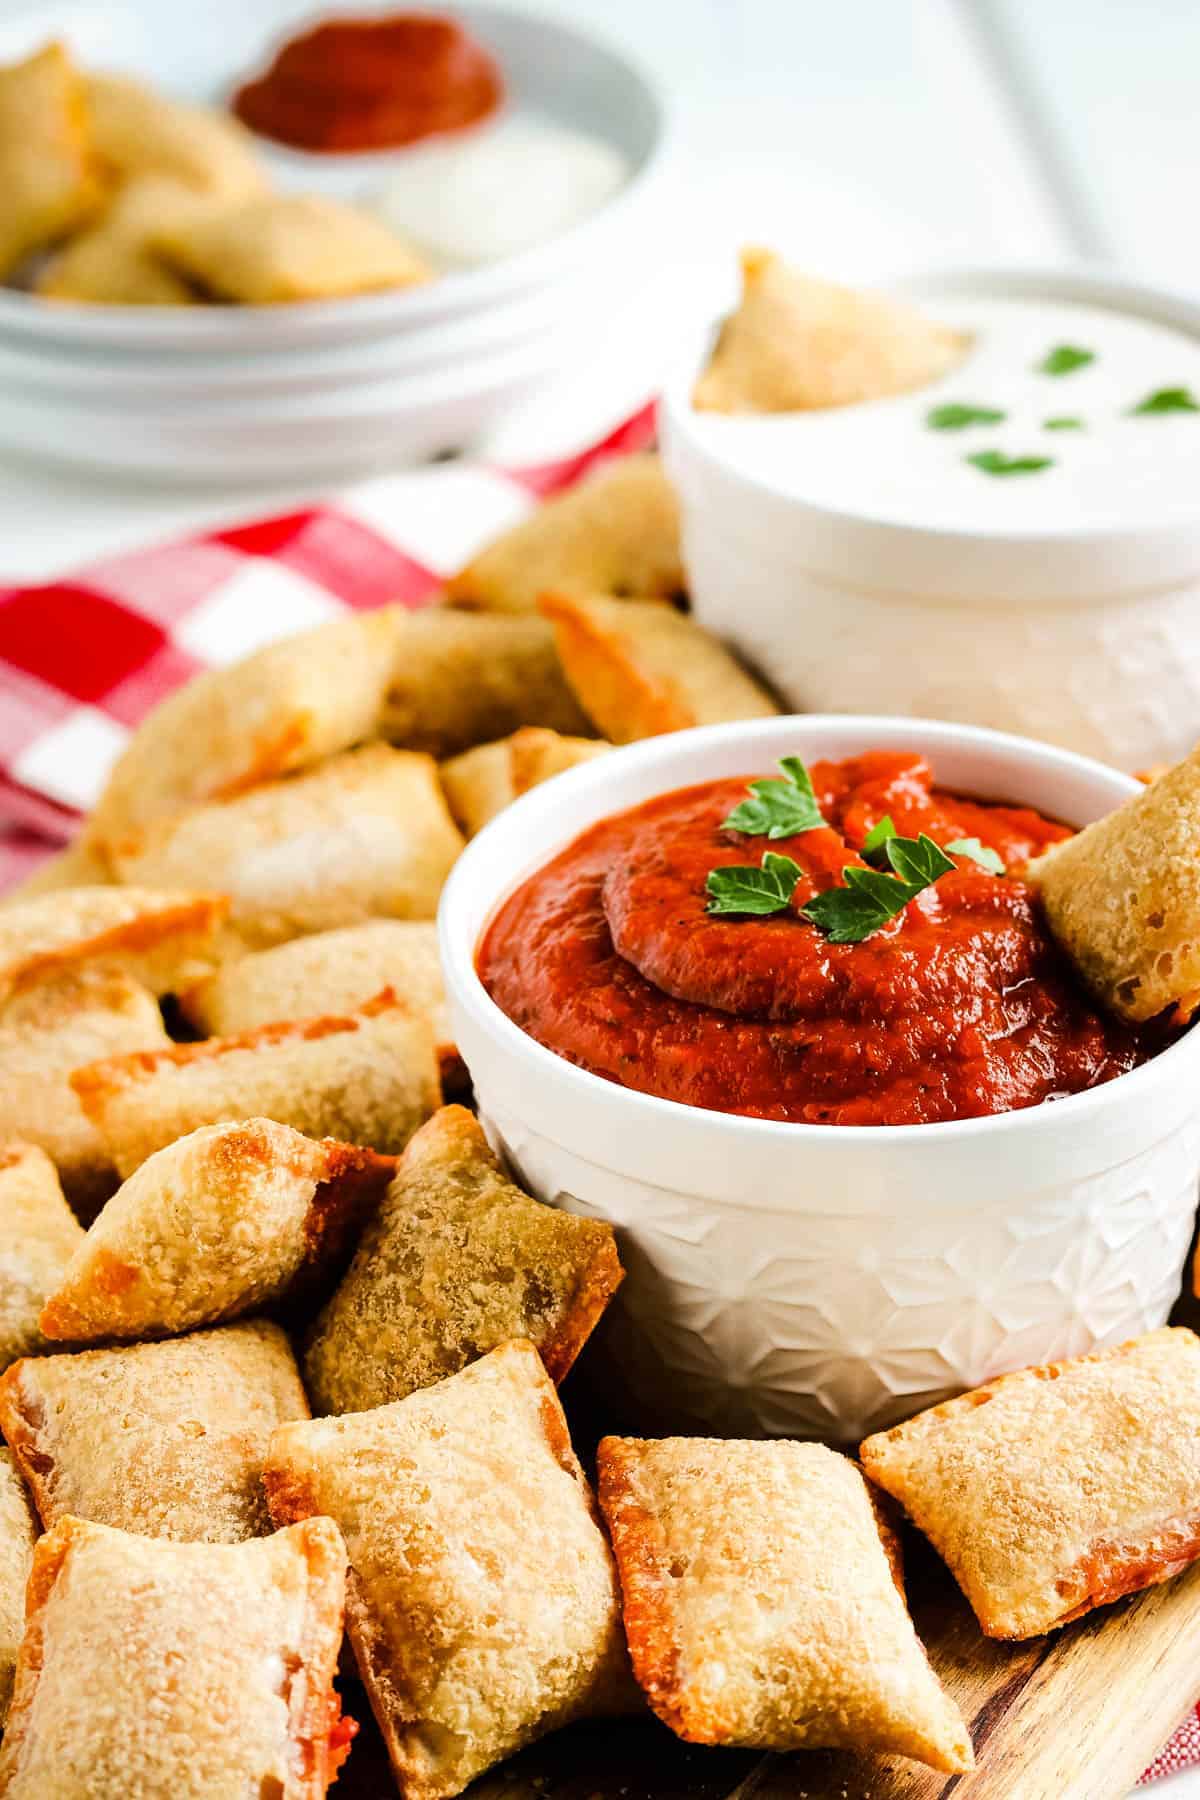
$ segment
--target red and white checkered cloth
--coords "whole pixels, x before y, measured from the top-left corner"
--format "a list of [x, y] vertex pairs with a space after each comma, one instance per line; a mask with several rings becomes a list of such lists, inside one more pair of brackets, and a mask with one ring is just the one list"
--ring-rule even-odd
[[[0, 589], [0, 891], [14, 884], [70, 839], [100, 791], [108, 768], [142, 718], [165, 695], [200, 670], [233, 662], [267, 642], [352, 609], [398, 601], [417, 609], [486, 541], [605, 460], [650, 446], [655, 434], [654, 405], [648, 405], [598, 443], [571, 457], [533, 468], [506, 470], [456, 463], [369, 481], [326, 504], [104, 560], [54, 583]], [[1200, 1763], [1200, 1708], [1193, 1710], [1143, 1778], [1147, 1782]]]

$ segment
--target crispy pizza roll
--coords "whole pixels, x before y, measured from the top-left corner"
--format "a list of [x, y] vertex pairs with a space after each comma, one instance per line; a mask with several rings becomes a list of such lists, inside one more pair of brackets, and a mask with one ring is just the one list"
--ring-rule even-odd
[[275, 1434], [264, 1475], [272, 1515], [278, 1524], [324, 1513], [341, 1525], [350, 1559], [346, 1625], [405, 1800], [448, 1800], [485, 1769], [541, 1735], [578, 1718], [629, 1711], [636, 1703], [619, 1622], [614, 1568], [585, 1477], [573, 1452], [557, 1396], [532, 1345], [514, 1341], [432, 1388], [372, 1411], [283, 1427]]
[[151, 175], [167, 177], [188, 189], [230, 201], [263, 193], [267, 185], [250, 133], [228, 113], [167, 98], [131, 78], [105, 73], [87, 77], [86, 94], [91, 149], [109, 183], [119, 186], [138, 177]]
[[16, 1659], [24, 1628], [25, 1596], [38, 1529], [37, 1517], [9, 1449], [0, 1449], [0, 1733], [4, 1728], [11, 1699]]
[[65, 237], [88, 221], [99, 201], [99, 191], [88, 164], [86, 103], [81, 79], [62, 43], [52, 42], [18, 63], [0, 67], [0, 279], [8, 277], [24, 259]]
[[432, 272], [416, 250], [371, 214], [322, 195], [258, 195], [233, 205], [188, 209], [154, 232], [153, 248], [177, 273], [221, 300], [258, 305], [328, 299], [407, 287], [428, 280]]
[[897, 1500], [945, 1559], [989, 1637], [1024, 1638], [1047, 1632], [1101, 1605], [1172, 1577], [1200, 1556], [1200, 1339], [1186, 1329], [1162, 1329], [1103, 1352], [1004, 1376], [866, 1440], [860, 1450], [866, 1473]]
[[137, 887], [94, 886], [44, 893], [0, 912], [0, 1007], [4, 1007], [17, 991], [92, 963], [126, 972], [157, 995], [198, 980], [214, 965], [217, 934], [229, 906], [223, 895], [210, 892], [156, 892]]
[[673, 607], [660, 601], [617, 601], [603, 595], [551, 592], [542, 595], [541, 609], [554, 624], [559, 654], [568, 678], [590, 718], [605, 737], [619, 744], [698, 725], [773, 715], [779, 710], [763, 687], [741, 667], [719, 641]]
[[43, 1150], [28, 1143], [0, 1142], [0, 1370], [21, 1358], [37, 1355], [48, 1347], [38, 1322], [44, 1300], [56, 1288], [85, 1233], [64, 1198], [55, 1167]]
[[152, 1537], [188, 1541], [237, 1542], [272, 1530], [260, 1476], [270, 1438], [277, 1426], [310, 1416], [288, 1339], [279, 1326], [259, 1319], [163, 1341], [26, 1359], [12, 1366], [0, 1381], [0, 1427], [33, 1494], [46, 1530], [67, 1514]]
[[149, 1157], [112, 1197], [88, 1231], [40, 1314], [41, 1329], [53, 1341], [88, 1342], [156, 1337], [234, 1318], [307, 1292], [337, 1277], [353, 1237], [380, 1198], [394, 1168], [393, 1159], [331, 1139], [312, 1141], [290, 1127], [253, 1116], [241, 1122], [201, 1127]]
[[70, 1082], [121, 1176], [129, 1176], [152, 1153], [205, 1124], [231, 1123], [250, 1115], [273, 1119], [311, 1137], [333, 1137], [389, 1154], [398, 1152], [441, 1101], [438, 1059], [429, 1020], [407, 1012], [387, 990], [353, 1014], [287, 1022], [154, 1052], [115, 1057], [75, 1070]]
[[605, 594], [671, 598], [683, 593], [686, 583], [681, 554], [678, 502], [657, 455], [626, 456], [541, 506], [536, 513], [487, 546], [448, 583], [447, 592], [455, 605], [503, 613], [535, 613], [540, 593], [549, 588], [566, 587]]
[[613, 747], [607, 741], [566, 735], [538, 727], [528, 727], [494, 743], [480, 745], [442, 764], [439, 775], [452, 813], [467, 837], [473, 836], [512, 801], [554, 775], [604, 753]]
[[94, 845], [89, 841], [85, 830], [68, 846], [50, 857], [20, 882], [0, 895], [0, 910], [6, 910], [46, 893], [72, 888], [111, 885], [112, 877], [109, 867]]
[[767, 249], [744, 250], [741, 259], [743, 290], [740, 306], [723, 323], [708, 364], [695, 385], [691, 401], [697, 409], [727, 413], [777, 413], [837, 407], [878, 399], [929, 385], [963, 360], [970, 340], [902, 302], [883, 295], [856, 291], [801, 274]]
[[518, 1337], [534, 1342], [553, 1381], [563, 1380], [623, 1277], [611, 1225], [578, 1217], [533, 1200], [505, 1177], [476, 1118], [459, 1105], [442, 1108], [411, 1140], [382, 1205], [365, 1230], [350, 1268], [313, 1327], [304, 1361], [306, 1384], [320, 1413], [361, 1411], [395, 1400], [450, 1375], [500, 1343]]
[[312, 932], [358, 923], [372, 917], [433, 918], [444, 881], [464, 842], [450, 816], [431, 757], [375, 743], [333, 758], [311, 771], [161, 821], [111, 846], [112, 864], [123, 880], [187, 887], [200, 869], [230, 899], [229, 926], [247, 946], [258, 949]]
[[1107, 816], [1054, 847], [1031, 865], [1026, 874], [1038, 889], [1050, 928], [1090, 990], [1107, 1010], [1129, 1021], [1146, 1021], [1173, 1005], [1190, 1012], [1200, 997], [1200, 881], [1197, 877], [1197, 846], [1200, 841], [1200, 753], [1200, 748]]
[[68, 1795], [104, 1800], [235, 1800], [322, 1800], [347, 1750], [354, 1726], [342, 1720], [333, 1681], [343, 1629], [346, 1549], [336, 1526], [322, 1518], [243, 1544], [182, 1544], [156, 1540], [67, 1516], [36, 1545], [9, 1723], [0, 1752], [0, 1794], [14, 1800], [65, 1800]]
[[119, 970], [84, 966], [16, 994], [0, 1014], [0, 1139], [19, 1138], [39, 1146], [51, 1157], [67, 1195], [82, 1216], [90, 1216], [118, 1184], [114, 1163], [95, 1125], [88, 1119], [70, 1083], [71, 1073], [81, 1066], [110, 1055], [165, 1050], [170, 1043], [157, 1003], [148, 991]]
[[688, 1742], [781, 1750], [826, 1746], [905, 1756], [956, 1773], [974, 1766], [967, 1726], [928, 1664], [904, 1602], [898, 1544], [855, 1463], [819, 1444], [674, 1438], [647, 1440], [606, 1437], [598, 1448], [599, 1495], [618, 1563], [626, 1631], [635, 1673], [657, 1715]]
[[195, 303], [197, 292], [159, 260], [147, 244], [154, 224], [191, 199], [190, 190], [177, 181], [152, 176], [134, 180], [120, 192], [102, 219], [51, 258], [35, 279], [35, 291], [44, 297], [94, 303], [142, 305], [178, 305]]
[[175, 691], [146, 717], [114, 766], [89, 825], [90, 838], [103, 846], [202, 801], [223, 798], [308, 767], [375, 735], [390, 673], [401, 609], [385, 608], [348, 615], [271, 644], [233, 665], [206, 671]]

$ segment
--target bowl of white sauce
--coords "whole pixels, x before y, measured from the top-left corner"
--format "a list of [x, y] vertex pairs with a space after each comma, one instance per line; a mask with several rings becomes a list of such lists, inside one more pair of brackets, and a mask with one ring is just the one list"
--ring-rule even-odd
[[685, 553], [695, 614], [769, 676], [789, 705], [803, 711], [897, 711], [1020, 732], [1133, 770], [1180, 757], [1200, 737], [1200, 306], [1184, 296], [1114, 275], [1067, 271], [947, 270], [890, 285], [970, 340], [966, 356], [947, 375], [917, 391], [867, 403], [805, 412], [728, 415], [695, 410], [690, 395], [712, 337], [671, 386], [664, 409], [665, 454], [682, 502]]

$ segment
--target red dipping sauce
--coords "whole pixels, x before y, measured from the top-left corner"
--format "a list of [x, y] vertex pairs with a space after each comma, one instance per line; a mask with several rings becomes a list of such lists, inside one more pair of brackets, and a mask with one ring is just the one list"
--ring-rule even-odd
[[233, 100], [233, 113], [254, 131], [288, 145], [314, 152], [356, 152], [394, 148], [478, 122], [496, 109], [503, 95], [503, 80], [494, 58], [452, 19], [422, 14], [398, 14], [374, 18], [330, 20], [285, 43], [265, 75], [241, 87]]
[[[798, 913], [814, 894], [839, 883], [872, 828], [887, 814], [904, 838], [926, 833], [939, 844], [976, 837], [1014, 870], [1071, 832], [1031, 810], [976, 802], [937, 789], [929, 765], [916, 754], [875, 752], [809, 767], [816, 798], [828, 825], [776, 843], [720, 827], [746, 793], [747, 779], [720, 780], [669, 793], [592, 827], [508, 898], [484, 935], [478, 955], [479, 977], [496, 1004], [531, 1037], [581, 1067], [624, 1086], [705, 1109], [808, 1124], [877, 1125], [923, 1124], [1012, 1111], [1086, 1090], [1131, 1069], [1162, 1047], [1162, 1032], [1134, 1031], [1097, 1013], [1049, 934], [1032, 888], [1014, 875], [994, 876], [966, 857], [862, 943], [834, 945]], [[768, 917], [714, 917], [706, 911], [705, 878], [715, 866], [758, 863], [765, 848], [792, 858], [804, 871], [788, 912]]]

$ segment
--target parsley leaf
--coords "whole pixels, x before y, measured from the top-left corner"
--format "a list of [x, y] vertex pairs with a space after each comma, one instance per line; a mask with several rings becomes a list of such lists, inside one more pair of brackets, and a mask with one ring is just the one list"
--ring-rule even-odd
[[942, 431], [963, 429], [976, 424], [992, 424], [1002, 422], [1007, 416], [1002, 410], [964, 403], [946, 403], [931, 409], [926, 415], [926, 424], [931, 429]]
[[[907, 901], [907, 895], [896, 907], [888, 900], [881, 902], [869, 894], [851, 887], [832, 887], [814, 896], [801, 911], [801, 916], [817, 927], [831, 944], [859, 943], [878, 931]], [[882, 876], [896, 889], [902, 885]]]
[[802, 873], [800, 866], [790, 858], [769, 851], [764, 853], [760, 867], [748, 866], [727, 866], [710, 871], [706, 881], [707, 912], [714, 915], [733, 914], [769, 916], [786, 910]]
[[1200, 405], [1189, 389], [1182, 387], [1160, 389], [1152, 392], [1130, 410], [1130, 416], [1156, 415], [1177, 412], [1200, 412]]
[[1072, 416], [1055, 416], [1043, 420], [1043, 429], [1049, 431], [1082, 430], [1086, 428], [1083, 418]]
[[953, 871], [955, 866], [952, 859], [928, 836], [922, 833], [916, 841], [895, 836], [886, 843], [887, 857], [895, 873], [916, 892], [933, 883], [942, 875]]
[[996, 476], [1037, 472], [1052, 465], [1054, 458], [1036, 455], [1010, 456], [998, 450], [986, 450], [968, 456], [965, 460], [983, 472]]
[[878, 864], [878, 854], [886, 843], [897, 835], [895, 827], [890, 815], [884, 815], [868, 833], [862, 847], [861, 854], [865, 860]]
[[740, 803], [721, 824], [721, 829], [730, 829], [774, 840], [790, 837], [823, 826], [825, 821], [817, 805], [811, 779], [803, 762], [798, 757], [784, 757], [778, 763], [785, 777], [756, 780], [749, 785], [750, 799]]
[[953, 841], [944, 847], [947, 852], [968, 857], [989, 873], [1000, 876], [1006, 872], [1004, 863], [996, 851], [984, 845], [978, 837], [970, 837]]
[[1095, 352], [1071, 345], [1059, 345], [1050, 350], [1040, 364], [1036, 365], [1036, 372], [1050, 376], [1060, 376], [1068, 374], [1095, 361]]

